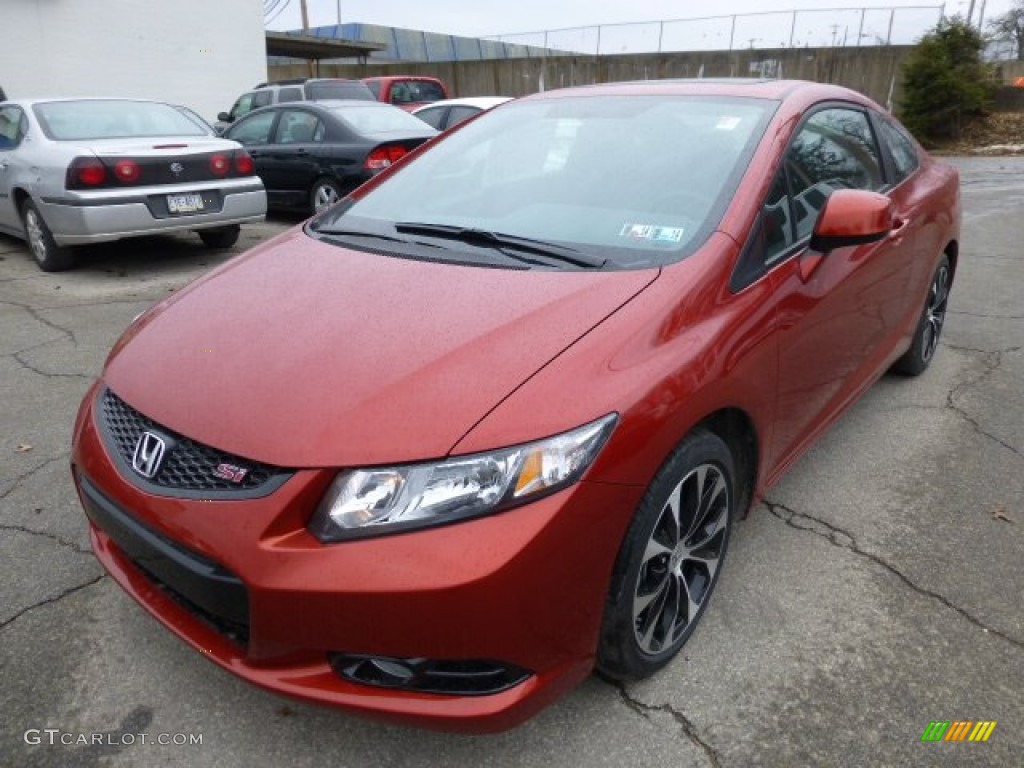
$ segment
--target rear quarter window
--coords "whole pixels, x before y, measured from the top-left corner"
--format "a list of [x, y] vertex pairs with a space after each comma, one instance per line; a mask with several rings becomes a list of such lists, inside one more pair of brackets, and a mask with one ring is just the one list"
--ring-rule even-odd
[[448, 121], [447, 127], [450, 128], [478, 114], [481, 110], [477, 107], [463, 106], [456, 106], [451, 109]]
[[436, 107], [416, 112], [415, 117], [422, 120], [433, 128], [437, 129], [441, 129], [441, 123], [445, 113], [446, 107]]
[[879, 121], [881, 138], [888, 148], [894, 167], [894, 184], [898, 184], [910, 176], [917, 170], [920, 161], [913, 141], [896, 125], [885, 117]]

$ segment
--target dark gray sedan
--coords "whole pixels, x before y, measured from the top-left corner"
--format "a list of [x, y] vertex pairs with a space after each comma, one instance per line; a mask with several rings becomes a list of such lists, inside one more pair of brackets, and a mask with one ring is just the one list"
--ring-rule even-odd
[[438, 133], [419, 119], [391, 105], [371, 101], [338, 100], [315, 102], [296, 102], [266, 107], [252, 112], [232, 126], [224, 135], [242, 144], [251, 154], [267, 191], [269, 206], [317, 212], [333, 204], [371, 177]]

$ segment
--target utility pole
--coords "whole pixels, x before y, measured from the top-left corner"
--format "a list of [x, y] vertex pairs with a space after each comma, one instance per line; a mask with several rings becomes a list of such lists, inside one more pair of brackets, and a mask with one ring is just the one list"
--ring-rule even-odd
[[[309, 28], [309, 24], [307, 4], [307, 0], [300, 0], [303, 32], [308, 32]], [[310, 58], [308, 62], [308, 69], [309, 77], [315, 77], [318, 73], [318, 63], [314, 65], [314, 59]]]
[[966, 21], [968, 26], [971, 26], [974, 10], [975, 4], [975, 0], [970, 0]]

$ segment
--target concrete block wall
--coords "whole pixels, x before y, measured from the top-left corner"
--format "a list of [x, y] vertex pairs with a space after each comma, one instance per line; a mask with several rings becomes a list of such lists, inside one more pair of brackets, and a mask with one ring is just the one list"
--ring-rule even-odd
[[[855, 48], [822, 48], [638, 54], [533, 58], [493, 61], [443, 62], [413, 64], [320, 64], [319, 75], [356, 78], [374, 75], [413, 74], [437, 76], [445, 81], [455, 96], [497, 95], [519, 96], [560, 87], [616, 81], [673, 78], [712, 77], [779, 77], [835, 83], [860, 91], [884, 106], [898, 103], [901, 93], [901, 66], [912, 46], [879, 46]], [[274, 79], [306, 76], [306, 63], [271, 66], [270, 76]]]

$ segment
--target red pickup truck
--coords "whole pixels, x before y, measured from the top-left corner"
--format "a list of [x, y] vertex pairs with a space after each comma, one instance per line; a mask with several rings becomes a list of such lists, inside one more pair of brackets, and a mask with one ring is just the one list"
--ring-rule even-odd
[[382, 76], [362, 79], [378, 101], [392, 104], [409, 112], [423, 105], [448, 98], [448, 91], [443, 81], [436, 78], [423, 76]]

